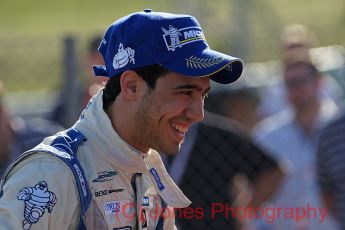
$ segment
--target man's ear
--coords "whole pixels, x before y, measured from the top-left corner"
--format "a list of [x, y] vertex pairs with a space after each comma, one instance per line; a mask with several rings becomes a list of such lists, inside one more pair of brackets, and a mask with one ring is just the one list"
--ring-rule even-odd
[[136, 101], [139, 95], [139, 84], [141, 83], [141, 79], [140, 77], [135, 71], [131, 70], [126, 70], [128, 71], [124, 71], [121, 76], [120, 81], [121, 92], [125, 98], [131, 101]]

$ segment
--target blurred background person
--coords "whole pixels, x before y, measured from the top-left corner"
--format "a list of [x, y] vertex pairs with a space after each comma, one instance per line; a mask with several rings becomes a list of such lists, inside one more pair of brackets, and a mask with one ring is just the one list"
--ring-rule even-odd
[[246, 79], [247, 77], [244, 72], [244, 76], [231, 86], [225, 87], [214, 84], [211, 85], [212, 90], [209, 96], [205, 102], [205, 107], [207, 111], [223, 116], [230, 119], [234, 123], [238, 123], [238, 127], [244, 132], [249, 135], [252, 129], [257, 123], [260, 119], [257, 113], [257, 110], [260, 103], [259, 91], [259, 87], [250, 86], [242, 79]]
[[[225, 210], [214, 217], [212, 217], [212, 205], [217, 205], [221, 206], [225, 209], [225, 205], [236, 208], [246, 208], [251, 205], [257, 207], [267, 200], [273, 195], [283, 176], [283, 173], [278, 165], [272, 158], [253, 143], [250, 138], [243, 130], [240, 125], [227, 118], [212, 113], [206, 112], [204, 121], [193, 126], [187, 134], [181, 149], [177, 155], [173, 157], [163, 156], [168, 172], [184, 193], [191, 199], [192, 203], [190, 207], [183, 209], [177, 211], [176, 216], [178, 224], [181, 229], [197, 230], [202, 229], [237, 229], [241, 223], [236, 221], [236, 215], [234, 219], [230, 211]], [[229, 216], [225, 216], [228, 211]]]
[[[102, 57], [98, 49], [99, 44], [101, 43], [102, 37], [97, 35], [88, 40], [87, 54], [82, 59], [82, 67], [83, 67], [81, 72], [83, 77], [82, 79], [77, 79], [77, 85], [76, 83], [72, 93], [77, 100], [70, 100], [70, 98], [66, 97], [65, 93], [67, 89], [68, 82], [66, 82], [64, 87], [60, 91], [60, 95], [57, 104], [52, 113], [51, 118], [53, 121], [57, 122], [66, 128], [71, 125], [70, 121], [76, 120], [91, 98], [93, 96], [106, 84], [107, 78], [105, 77], [94, 76], [93, 73], [92, 65], [104, 65]], [[66, 119], [66, 114], [73, 114], [74, 117]], [[68, 104], [74, 102], [76, 102], [76, 104], [72, 106]], [[73, 111], [66, 112], [70, 109], [75, 110]]]
[[85, 77], [86, 75], [86, 83], [84, 88], [83, 103], [83, 108], [85, 107], [91, 98], [92, 97], [105, 85], [108, 79], [108, 78], [101, 76], [94, 76], [92, 66], [95, 65], [104, 65], [104, 62], [102, 57], [98, 49], [99, 44], [101, 44], [102, 38], [101, 36], [94, 36], [89, 42], [88, 49], [88, 53], [86, 56], [85, 60], [83, 60], [84, 66], [83, 66]]
[[[271, 82], [262, 87], [260, 96], [261, 100], [257, 113], [260, 118], [264, 118], [284, 110], [292, 110], [291, 106], [288, 101], [286, 88], [284, 85], [284, 80], [282, 76], [285, 67], [295, 62], [307, 62], [312, 63], [316, 66], [320, 63], [316, 63], [310, 53], [311, 49], [315, 47], [316, 42], [316, 38], [313, 32], [305, 26], [300, 24], [292, 24], [284, 27], [281, 33], [279, 42], [280, 62], [275, 70], [274, 76], [271, 76]], [[335, 104], [340, 104], [344, 94], [343, 92], [336, 82], [330, 75], [323, 73], [324, 76], [320, 82], [320, 89], [319, 93], [323, 97], [331, 99]]]
[[5, 103], [4, 97], [5, 95], [5, 90], [4, 86], [0, 80], [0, 150], [0, 176], [3, 174], [9, 164], [20, 154], [34, 147], [42, 141], [45, 137], [53, 134], [57, 132], [62, 130], [62, 127], [57, 124], [51, 122], [41, 117], [29, 118], [24, 119], [18, 116], [12, 114]]
[[283, 65], [288, 65], [293, 63], [299, 61], [311, 62], [310, 52], [309, 54], [310, 49], [314, 47], [316, 42], [316, 38], [312, 31], [304, 25], [298, 24], [291, 24], [293, 25], [288, 25], [284, 27], [280, 36], [280, 52], [281, 60]]
[[[325, 124], [334, 117], [338, 110], [335, 104], [328, 98], [320, 97], [321, 80], [321, 76], [314, 65], [309, 62], [303, 61], [287, 64], [284, 70], [283, 78], [287, 93], [287, 98], [293, 110], [287, 111], [283, 111], [268, 118], [258, 124], [253, 133], [253, 135], [257, 142], [270, 153], [274, 159], [278, 161], [283, 168], [286, 175], [281, 186], [272, 200], [270, 204], [276, 208], [287, 208], [306, 207], [309, 205], [316, 208], [323, 208], [322, 204], [316, 178], [316, 148], [319, 137], [320, 131]], [[319, 223], [320, 215], [316, 218], [312, 218], [297, 222], [292, 219], [287, 219], [282, 217], [271, 224], [266, 228], [259, 225], [258, 229], [337, 229], [329, 214], [323, 223]]]
[[329, 210], [329, 212], [335, 216], [341, 225], [341, 229], [345, 229], [345, 179], [344, 174], [345, 176], [345, 111], [343, 111], [341, 115], [327, 126], [323, 131], [321, 135], [318, 147], [317, 162], [317, 172], [318, 180], [321, 190], [322, 199], [325, 205]]

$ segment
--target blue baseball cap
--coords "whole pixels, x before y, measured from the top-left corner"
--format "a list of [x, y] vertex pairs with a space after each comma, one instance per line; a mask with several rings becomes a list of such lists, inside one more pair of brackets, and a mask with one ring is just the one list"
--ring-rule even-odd
[[116, 21], [109, 27], [104, 36], [99, 47], [99, 50], [103, 57], [106, 66], [93, 66], [94, 72], [96, 76], [105, 76], [111, 78], [127, 70], [151, 65], [158, 64], [171, 71], [190, 77], [208, 77], [214, 81], [219, 83], [226, 84], [236, 81], [241, 75], [243, 68], [243, 61], [239, 58], [230, 56], [210, 49], [204, 35], [203, 31], [195, 17], [188, 15], [166, 13], [164, 12], [153, 12], [149, 9], [144, 11], [131, 14]]

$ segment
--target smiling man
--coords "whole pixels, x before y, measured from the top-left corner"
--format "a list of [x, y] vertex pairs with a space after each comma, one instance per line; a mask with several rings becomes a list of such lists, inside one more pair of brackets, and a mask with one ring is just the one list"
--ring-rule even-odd
[[[210, 88], [208, 78], [187, 78], [186, 76], [173, 72], [168, 72], [157, 80], [154, 90], [147, 85], [135, 71], [127, 71], [123, 76], [124, 85], [128, 87], [119, 97], [114, 106], [106, 110], [113, 123], [114, 130], [118, 130], [121, 137], [129, 144], [142, 152], [146, 152], [151, 148], [165, 152], [169, 154], [174, 154], [178, 151], [180, 146], [189, 127], [194, 123], [203, 119], [203, 101]], [[132, 90], [129, 86], [134, 86], [139, 89]], [[122, 111], [116, 108], [124, 108]], [[128, 116], [123, 116], [123, 114], [128, 114]], [[158, 66], [157, 68], [164, 69]], [[130, 102], [135, 101], [135, 103]]]
[[[173, 208], [187, 207], [190, 203], [168, 174], [157, 151], [173, 155], [178, 152], [188, 130], [192, 124], [202, 120], [204, 116], [204, 99], [210, 89], [210, 79], [223, 84], [231, 83], [240, 77], [243, 67], [242, 60], [209, 49], [199, 22], [192, 16], [171, 14], [147, 10], [123, 17], [112, 24], [106, 32], [99, 48], [104, 60], [105, 66], [94, 66], [95, 75], [111, 78], [106, 85], [89, 103], [74, 126], [67, 130], [45, 139], [40, 145], [25, 153], [11, 165], [1, 183], [0, 214], [0, 222], [5, 229], [175, 229]], [[44, 193], [36, 188], [38, 184], [44, 184]]]

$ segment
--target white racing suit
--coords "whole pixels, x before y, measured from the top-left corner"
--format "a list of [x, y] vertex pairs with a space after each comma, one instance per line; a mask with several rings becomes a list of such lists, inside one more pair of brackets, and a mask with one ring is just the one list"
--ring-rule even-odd
[[[181, 208], [190, 205], [189, 201], [169, 176], [158, 153], [152, 149], [147, 153], [138, 152], [122, 140], [114, 130], [109, 119], [103, 110], [102, 91], [100, 91], [90, 102], [77, 123], [68, 131], [62, 132], [47, 138], [36, 148], [26, 153], [12, 164], [7, 171], [1, 182], [2, 195], [0, 199], [0, 225], [2, 229], [81, 229], [80, 222], [87, 229], [131, 230], [138, 229], [176, 229], [173, 208]], [[72, 164], [72, 170], [64, 161], [70, 160], [73, 153], [81, 164]], [[81, 202], [84, 198], [88, 202]]]

